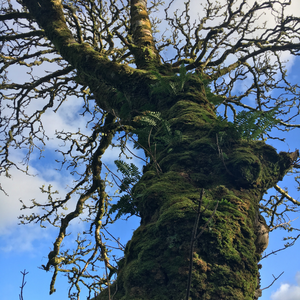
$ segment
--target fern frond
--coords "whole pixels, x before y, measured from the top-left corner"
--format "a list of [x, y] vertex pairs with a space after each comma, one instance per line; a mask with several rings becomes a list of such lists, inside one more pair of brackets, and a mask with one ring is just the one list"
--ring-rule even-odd
[[244, 110], [238, 113], [234, 123], [238, 132], [242, 138], [250, 140], [255, 140], [259, 138], [263, 134], [264, 134], [272, 129], [274, 125], [278, 124], [279, 121], [275, 118], [276, 110], [272, 110], [268, 112], [256, 111], [244, 111]]
[[115, 160], [114, 162], [117, 167], [118, 171], [120, 171], [122, 173], [123, 177], [122, 183], [120, 187], [120, 192], [123, 192], [127, 190], [134, 184], [140, 180], [141, 176], [141, 174], [137, 166], [132, 163], [129, 164], [121, 160]]
[[115, 160], [114, 162], [117, 167], [118, 171], [119, 171], [123, 174], [122, 182], [120, 186], [120, 193], [126, 192], [126, 194], [122, 195], [117, 203], [112, 205], [109, 211], [110, 214], [117, 212], [115, 219], [119, 219], [123, 215], [129, 214], [132, 215], [139, 215], [135, 202], [134, 198], [131, 194], [129, 190], [131, 190], [132, 186], [138, 182], [141, 178], [141, 174], [138, 168], [135, 164], [131, 163], [129, 164], [121, 160]]
[[179, 75], [175, 74], [172, 76], [168, 76], [164, 77], [159, 73], [155, 71], [152, 71], [152, 73], [156, 78], [158, 81], [156, 84], [152, 85], [152, 93], [155, 94], [172, 94], [176, 95], [180, 92], [184, 90], [185, 85], [192, 75], [192, 73], [188, 73], [183, 63], [180, 67], [179, 71]]

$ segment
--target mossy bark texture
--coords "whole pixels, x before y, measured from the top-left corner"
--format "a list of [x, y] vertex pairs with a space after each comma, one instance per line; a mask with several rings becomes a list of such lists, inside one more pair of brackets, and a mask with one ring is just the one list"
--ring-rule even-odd
[[[171, 299], [178, 300], [185, 299], [189, 267], [189, 254], [192, 230], [197, 214], [197, 205], [201, 188], [205, 190], [203, 205], [208, 208], [201, 216], [198, 233], [212, 214], [217, 200], [219, 205], [214, 217], [205, 231], [196, 241], [193, 256], [193, 264], [190, 299], [228, 299], [232, 300], [253, 299], [257, 285], [258, 269], [257, 264], [260, 259], [255, 243], [256, 238], [255, 227], [260, 199], [265, 192], [279, 181], [290, 167], [292, 161], [288, 153], [277, 154], [274, 148], [260, 141], [250, 141], [235, 139], [229, 127], [221, 126], [204, 94], [198, 91], [191, 100], [192, 92], [186, 92], [187, 100], [183, 95], [179, 96], [170, 109], [166, 110], [165, 115], [173, 130], [181, 130], [183, 139], [175, 145], [163, 148], [157, 155], [157, 163], [163, 171], [158, 174], [154, 165], [146, 167], [142, 179], [133, 189], [133, 195], [139, 195], [138, 206], [141, 216], [141, 225], [134, 233], [132, 238], [127, 244], [124, 259], [120, 261], [117, 281], [111, 287], [115, 299], [152, 299]], [[107, 299], [107, 294], [104, 290], [97, 299]]]
[[[274, 148], [260, 141], [250, 141], [238, 139], [231, 127], [217, 119], [212, 106], [207, 99], [199, 77], [192, 77], [177, 90], [172, 87], [169, 92], [158, 94], [152, 93], [153, 84], [159, 82], [149, 70], [157, 70], [169, 77], [167, 65], [161, 65], [153, 41], [145, 1], [132, 1], [131, 13], [133, 37], [134, 43], [130, 46], [136, 60], [137, 69], [111, 61], [103, 55], [95, 51], [89, 44], [77, 42], [68, 28], [63, 14], [61, 1], [55, 0], [23, 1], [58, 51], [78, 72], [78, 81], [85, 85], [89, 85], [100, 108], [110, 112], [114, 112], [124, 120], [131, 123], [132, 114], [142, 114], [147, 103], [152, 111], [160, 111], [162, 116], [170, 125], [173, 132], [180, 131], [183, 139], [169, 145], [158, 145], [152, 149], [152, 162], [145, 168], [143, 176], [132, 192], [141, 216], [141, 224], [126, 247], [124, 259], [120, 260], [117, 280], [110, 286], [112, 300], [165, 300], [180, 300], [185, 299], [189, 270], [189, 255], [193, 227], [195, 222], [200, 191], [205, 189], [203, 204], [207, 209], [201, 215], [198, 233], [212, 215], [217, 200], [220, 204], [208, 227], [196, 241], [194, 247], [190, 298], [205, 300], [211, 299], [246, 300], [253, 299], [257, 286], [259, 253], [255, 244], [258, 204], [263, 194], [283, 177], [292, 164], [292, 157], [287, 153], [277, 154]], [[108, 299], [108, 291], [104, 290], [96, 299]], [[117, 91], [124, 94], [124, 103], [116, 98]], [[123, 118], [121, 113], [126, 103], [129, 111]], [[149, 144], [139, 135], [140, 142], [147, 148]], [[164, 135], [162, 127], [152, 135]]]

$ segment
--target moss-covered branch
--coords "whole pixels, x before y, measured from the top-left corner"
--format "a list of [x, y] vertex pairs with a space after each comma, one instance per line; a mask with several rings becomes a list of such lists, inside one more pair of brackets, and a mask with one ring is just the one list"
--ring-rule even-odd
[[134, 44], [131, 48], [133, 53], [135, 57], [135, 62], [138, 68], [143, 69], [156, 69], [156, 67], [160, 65], [160, 58], [157, 50], [155, 46], [154, 40], [152, 34], [152, 29], [147, 10], [147, 1], [143, 0], [131, 0], [131, 6], [130, 4], [131, 12], [131, 30]]
[[[86, 43], [78, 44], [68, 27], [63, 13], [61, 1], [51, 0], [42, 0], [38, 2], [29, 0], [25, 0], [24, 3], [37, 21], [40, 27], [44, 29], [46, 36], [50, 39], [64, 59], [70, 63], [79, 73], [83, 73], [86, 77], [92, 80], [97, 80], [102, 81], [111, 86], [133, 97], [148, 98], [149, 90], [150, 75], [142, 71], [134, 69], [134, 68], [111, 61], [100, 53], [94, 50], [91, 46]], [[112, 108], [121, 109], [118, 106]]]

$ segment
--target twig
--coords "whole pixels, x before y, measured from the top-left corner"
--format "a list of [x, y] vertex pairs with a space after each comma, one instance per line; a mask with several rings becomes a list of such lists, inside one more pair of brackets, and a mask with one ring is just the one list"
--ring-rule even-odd
[[25, 282], [25, 276], [30, 272], [26, 272], [26, 270], [25, 268], [23, 272], [21, 271], [20, 271], [23, 276], [22, 280], [22, 284], [20, 288], [21, 290], [21, 292], [19, 296], [19, 300], [23, 300], [23, 292], [24, 286], [25, 286], [27, 282]]
[[76, 26], [77, 33], [78, 43], [82, 44], [83, 42], [82, 34], [82, 30], [80, 24], [80, 23], [76, 14], [76, 8], [71, 5], [68, 5], [64, 4], [63, 7], [69, 10], [69, 11], [72, 16], [74, 22]]
[[281, 276], [284, 272], [284, 271], [277, 277], [275, 277], [272, 273], [272, 275], [274, 278], [273, 282], [268, 286], [260, 290], [264, 290], [269, 288], [273, 285], [275, 281], [279, 279], [280, 276], [281, 278]]
[[117, 248], [123, 251], [125, 250], [125, 246], [117, 239], [109, 232], [108, 231], [105, 227], [101, 227], [118, 243], [119, 248]]
[[[140, 147], [151, 157], [155, 165], [157, 173], [159, 176], [159, 172], [163, 173], [161, 168], [156, 160], [155, 156], [152, 153], [152, 152], [147, 149], [142, 145], [135, 139], [130, 135], [129, 134], [129, 138]], [[120, 126], [123, 130], [125, 132], [127, 132], [124, 127], [119, 120], [119, 119], [115, 113], [115, 112], [116, 111], [112, 110], [113, 115], [117, 118], [118, 118], [118, 122]], [[148, 140], [151, 134], [152, 129], [151, 128], [148, 138]], [[148, 143], [149, 145], [149, 140]]]
[[[154, 156], [152, 152], [151, 152], [151, 148], [149, 148], [150, 150], [148, 150], [135, 139], [130, 135], [129, 134], [129, 138], [135, 143], [143, 149], [144, 149], [144, 151], [148, 153], [152, 159], [155, 165], [157, 173], [159, 176], [159, 172], [163, 173], [161, 168], [156, 159], [156, 143], [155, 146], [155, 152]], [[150, 137], [151, 131], [152, 129], [151, 128], [149, 135]]]
[[269, 232], [270, 232], [276, 229], [277, 228], [283, 228], [285, 229], [284, 225], [290, 225], [291, 222], [293, 222], [298, 219], [298, 217], [292, 220], [289, 220], [289, 221], [278, 224], [271, 228], [270, 228]]
[[130, 154], [139, 159], [143, 161], [147, 164], [149, 162], [145, 159], [144, 159], [137, 155], [133, 152], [126, 146], [125, 147]]
[[262, 260], [269, 256], [273, 254], [275, 254], [280, 251], [284, 250], [294, 245], [295, 241], [294, 239], [294, 241], [283, 248], [281, 248], [277, 250], [273, 251], [268, 254], [267, 254], [263, 257], [260, 259]]
[[110, 284], [110, 280], [107, 269], [108, 269], [108, 262], [106, 258], [105, 260], [105, 268], [106, 276], [108, 287], [108, 292], [109, 300], [111, 300], [111, 295]]
[[116, 288], [114, 293], [111, 298], [111, 300], [113, 300], [114, 297], [117, 292], [118, 288], [117, 281], [116, 283]]
[[191, 244], [190, 248], [189, 261], [189, 271], [187, 287], [186, 296], [186, 300], [190, 299], [189, 298], [191, 282], [192, 271], [193, 261], [193, 257], [194, 243], [196, 238], [197, 230], [201, 213], [201, 208], [203, 200], [204, 189], [202, 188], [201, 192], [200, 193], [200, 198], [198, 202], [197, 216], [195, 221], [192, 233]]
[[0, 183], [0, 191], [1, 191], [7, 196], [9, 196], [6, 192], [2, 187]]
[[[108, 171], [112, 174], [112, 177], [114, 181], [118, 187], [119, 188], [121, 189], [121, 186], [123, 182], [120, 177], [110, 170], [107, 165], [103, 163], [103, 164]], [[126, 192], [132, 196], [131, 192], [130, 191], [129, 186], [126, 186]], [[116, 177], [121, 183], [121, 185], [118, 184], [114, 177]]]
[[205, 229], [206, 229], [214, 215], [215, 215], [218, 205], [219, 201], [217, 201], [216, 205], [213, 212], [211, 216], [204, 226], [201, 231], [197, 236], [196, 239], [198, 239], [203, 233]]

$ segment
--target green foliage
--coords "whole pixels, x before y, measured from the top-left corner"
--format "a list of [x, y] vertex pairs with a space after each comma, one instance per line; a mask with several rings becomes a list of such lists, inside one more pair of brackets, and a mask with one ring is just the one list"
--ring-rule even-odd
[[122, 192], [127, 191], [130, 186], [134, 184], [140, 180], [141, 176], [141, 174], [137, 166], [132, 163], [129, 164], [121, 160], [115, 160], [114, 162], [117, 167], [118, 171], [120, 171], [122, 173], [123, 177], [122, 183], [120, 186], [120, 192]]
[[237, 114], [234, 124], [239, 134], [242, 139], [252, 140], [256, 140], [263, 134], [271, 130], [273, 126], [279, 122], [275, 118], [276, 110], [272, 110], [268, 112], [256, 111], [245, 111], [243, 110]]
[[171, 248], [176, 247], [179, 243], [180, 245], [180, 237], [176, 234], [173, 235], [168, 237], [167, 236], [168, 245], [169, 243], [168, 247]]
[[[182, 140], [182, 133], [178, 130], [172, 131], [169, 123], [161, 117], [161, 112], [146, 111], [143, 116], [139, 117], [139, 122], [140, 128], [134, 132], [139, 135], [139, 139], [144, 139], [148, 140], [153, 139], [155, 144], [166, 147], [173, 145]], [[111, 206], [109, 213], [113, 213], [117, 212], [116, 219], [117, 219], [126, 214], [135, 215], [139, 215], [136, 204], [136, 199], [142, 195], [131, 195], [131, 187], [140, 180], [141, 176], [137, 166], [132, 163], [128, 164], [121, 160], [114, 160], [118, 170], [122, 173], [123, 177], [120, 187], [120, 193], [126, 192], [126, 194], [122, 195], [117, 203]], [[153, 128], [160, 133], [154, 135]], [[169, 147], [168, 152], [172, 151], [172, 147]], [[139, 148], [138, 143], [134, 147]]]
[[[172, 76], [162, 76], [158, 71], [152, 71], [152, 73], [158, 80], [157, 84], [152, 85], [152, 94], [171, 95], [177, 95], [184, 90], [186, 84], [195, 73], [187, 72], [187, 71], [183, 63], [182, 63], [179, 69], [179, 74], [175, 74]], [[201, 80], [201, 81], [204, 86], [205, 92], [208, 100], [215, 105], [221, 104], [224, 100], [224, 96], [217, 95], [212, 92], [210, 87], [211, 81], [200, 74], [197, 74]]]
[[118, 115], [120, 118], [124, 118], [126, 119], [130, 114], [132, 110], [132, 103], [130, 97], [124, 93], [115, 88], [112, 88], [112, 89], [115, 93], [115, 94], [112, 100], [111, 100], [114, 105], [116, 104], [116, 105], [120, 106], [120, 111], [119, 109]]
[[164, 94], [172, 95], [172, 94], [176, 95], [180, 92], [184, 90], [184, 87], [186, 83], [190, 78], [192, 75], [192, 73], [188, 73], [183, 63], [180, 67], [179, 71], [179, 75], [175, 74], [172, 76], [162, 76], [159, 72], [153, 71], [152, 73], [158, 80], [157, 84], [152, 85], [152, 93], [155, 94], [159, 94], [166, 95]]
[[[152, 139], [156, 145], [160, 145], [166, 147], [171, 146], [169, 145], [174, 145], [182, 140], [182, 133], [178, 130], [172, 131], [169, 122], [161, 117], [161, 113], [157, 112], [147, 111], [139, 120], [140, 128], [134, 132], [139, 135], [140, 139], [144, 139], [149, 140], [152, 136]], [[154, 134], [156, 133], [152, 131], [155, 127], [156, 131], [160, 130], [159, 134]], [[168, 151], [172, 151], [172, 148], [169, 148]]]
[[[234, 125], [229, 127], [235, 127], [239, 138], [243, 139], [252, 140], [256, 140], [264, 134], [272, 129], [274, 125], [278, 124], [278, 120], [276, 120], [275, 116], [277, 109], [274, 109], [268, 112], [258, 111], [260, 110], [253, 111], [249, 111], [243, 110], [238, 113], [233, 123], [229, 122]], [[202, 78], [204, 77], [200, 75], [199, 76], [204, 86], [207, 98], [211, 103], [217, 106], [221, 104], [224, 100], [225, 96], [216, 95], [212, 92], [210, 86], [211, 80]], [[225, 125], [223, 118], [219, 116], [219, 125]]]
[[203, 85], [204, 85], [205, 93], [208, 100], [209, 101], [216, 106], [220, 105], [224, 100], [227, 97], [223, 96], [214, 94], [211, 90], [211, 88], [210, 86], [212, 81], [208, 79], [204, 78], [205, 77], [200, 74], [198, 75], [201, 80]]
[[122, 196], [121, 197], [117, 203], [112, 205], [112, 206], [109, 211], [109, 215], [110, 214], [117, 212], [115, 219], [116, 220], [120, 218], [124, 215], [130, 214], [130, 216], [134, 215], [139, 216], [139, 214], [136, 206], [133, 199], [130, 194], [126, 194]]
[[158, 125], [162, 120], [161, 114], [160, 112], [146, 111], [142, 117], [140, 117], [139, 121], [142, 126], [142, 127], [147, 128], [154, 127]]
[[123, 215], [129, 214], [132, 215], [139, 215], [137, 208], [135, 204], [135, 200], [130, 192], [133, 185], [139, 181], [141, 177], [141, 174], [137, 166], [132, 163], [129, 164], [121, 160], [115, 160], [114, 162], [117, 167], [118, 171], [122, 173], [123, 177], [121, 185], [118, 187], [120, 188], [119, 192], [121, 193], [126, 192], [126, 194], [122, 195], [117, 203], [112, 205], [109, 212], [110, 214], [117, 212], [115, 219], [119, 219]]
[[276, 110], [268, 111], [270, 112], [254, 111], [249, 111], [241, 110], [237, 115], [234, 121], [230, 122], [225, 119], [221, 116], [216, 117], [218, 121], [216, 127], [218, 133], [218, 137], [220, 145], [226, 141], [230, 137], [235, 139], [256, 140], [262, 137], [262, 135], [272, 130], [272, 129], [279, 121], [275, 118]]

